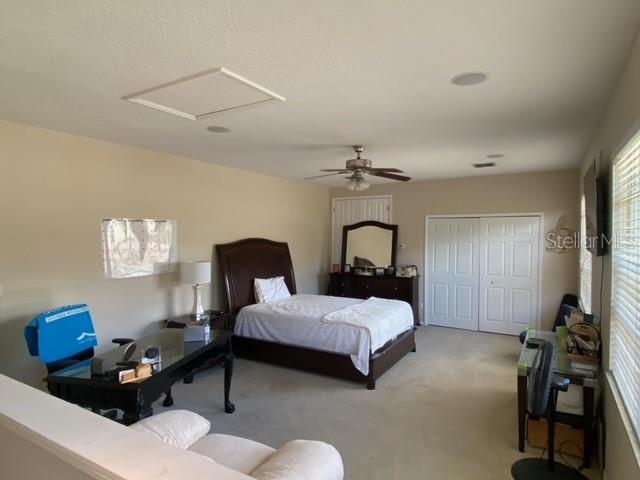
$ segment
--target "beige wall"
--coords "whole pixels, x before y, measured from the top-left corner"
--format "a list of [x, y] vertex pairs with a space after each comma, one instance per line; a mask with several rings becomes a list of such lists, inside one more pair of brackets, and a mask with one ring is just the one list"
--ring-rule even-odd
[[[406, 245], [405, 249], [398, 250], [397, 264], [416, 264], [422, 276], [424, 265], [425, 215], [445, 215], [543, 212], [544, 216], [544, 232], [551, 230], [562, 215], [567, 215], [570, 225], [577, 229], [579, 225], [578, 170], [561, 171], [508, 175], [485, 176], [446, 180], [440, 180], [377, 185], [359, 195], [391, 194], [393, 198], [393, 223], [398, 224], [398, 242]], [[576, 292], [578, 263], [577, 252], [560, 255], [544, 251], [543, 258], [542, 320], [544, 326], [550, 327], [557, 311], [562, 294], [566, 292]], [[348, 196], [351, 192], [343, 188], [336, 188], [331, 191], [333, 197]], [[420, 297], [423, 304], [423, 286], [421, 277]]]
[[[586, 171], [595, 159], [600, 158], [600, 173], [609, 179], [611, 168], [611, 160], [616, 153], [633, 134], [640, 129], [640, 29], [631, 48], [627, 62], [607, 107], [603, 120], [593, 138], [583, 165], [582, 172]], [[622, 412], [615, 400], [608, 380], [603, 397], [607, 431], [607, 443], [606, 466], [607, 478], [611, 480], [628, 480], [640, 478], [640, 449], [637, 440], [633, 441], [623, 423]], [[594, 259], [592, 283], [593, 312], [600, 312], [600, 293], [602, 287], [602, 310], [604, 365], [608, 370], [609, 322], [609, 311], [611, 295], [611, 255]], [[601, 284], [601, 276], [604, 260], [604, 280]]]
[[[329, 189], [307, 184], [254, 174], [188, 159], [16, 124], [0, 121], [0, 372], [33, 384], [43, 377], [43, 370], [36, 358], [29, 357], [22, 336], [22, 327], [36, 314], [51, 307], [86, 301], [91, 307], [102, 346], [115, 336], [136, 336], [157, 326], [157, 322], [168, 315], [189, 311], [192, 300], [191, 288], [180, 284], [177, 274], [164, 274], [130, 279], [108, 280], [102, 277], [100, 222], [102, 217], [165, 218], [177, 220], [179, 260], [211, 260], [213, 245], [251, 236], [258, 236], [289, 242], [299, 290], [317, 294], [321, 282], [324, 290], [329, 253]], [[205, 306], [225, 307], [218, 272], [211, 287], [205, 287]]]

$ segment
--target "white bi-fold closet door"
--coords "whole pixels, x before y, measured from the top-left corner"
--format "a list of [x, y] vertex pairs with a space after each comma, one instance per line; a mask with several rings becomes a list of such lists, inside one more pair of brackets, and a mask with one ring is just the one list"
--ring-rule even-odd
[[429, 324], [476, 330], [478, 329], [479, 251], [480, 227], [478, 218], [466, 218], [452, 219], [439, 218], [429, 220], [428, 245], [428, 308], [427, 320]]
[[540, 217], [535, 216], [515, 217], [437, 218], [428, 218], [427, 247], [427, 320], [429, 324], [474, 330], [515, 335], [529, 326], [535, 326], [538, 316], [538, 286]]

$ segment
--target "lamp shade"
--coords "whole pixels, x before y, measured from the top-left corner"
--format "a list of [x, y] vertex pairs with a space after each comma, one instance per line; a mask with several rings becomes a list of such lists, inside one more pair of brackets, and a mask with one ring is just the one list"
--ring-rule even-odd
[[205, 261], [198, 261], [194, 262], [185, 262], [180, 264], [180, 274], [181, 282], [184, 283], [193, 285], [200, 284], [206, 284], [211, 282], [211, 262]]

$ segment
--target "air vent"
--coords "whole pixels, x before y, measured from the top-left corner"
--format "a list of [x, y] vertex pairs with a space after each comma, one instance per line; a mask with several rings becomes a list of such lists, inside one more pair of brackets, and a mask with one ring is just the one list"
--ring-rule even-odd
[[224, 68], [217, 68], [179, 79], [160, 85], [123, 97], [123, 99], [147, 107], [194, 121], [201, 120], [217, 114], [256, 106], [276, 101], [284, 102], [285, 98]]
[[478, 169], [495, 167], [497, 163], [493, 162], [485, 162], [483, 163], [476, 163], [472, 164], [474, 168], [478, 168]]

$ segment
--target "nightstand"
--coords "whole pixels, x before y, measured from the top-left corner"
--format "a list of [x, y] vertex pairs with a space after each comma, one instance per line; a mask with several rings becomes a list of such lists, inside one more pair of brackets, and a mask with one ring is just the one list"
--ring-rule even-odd
[[[207, 310], [202, 318], [208, 318], [210, 323], [210, 328], [213, 330], [229, 330], [229, 316], [227, 312], [212, 310]], [[164, 326], [167, 328], [184, 328], [185, 324], [194, 321], [195, 317], [191, 314], [185, 314], [169, 318], [164, 321]]]

